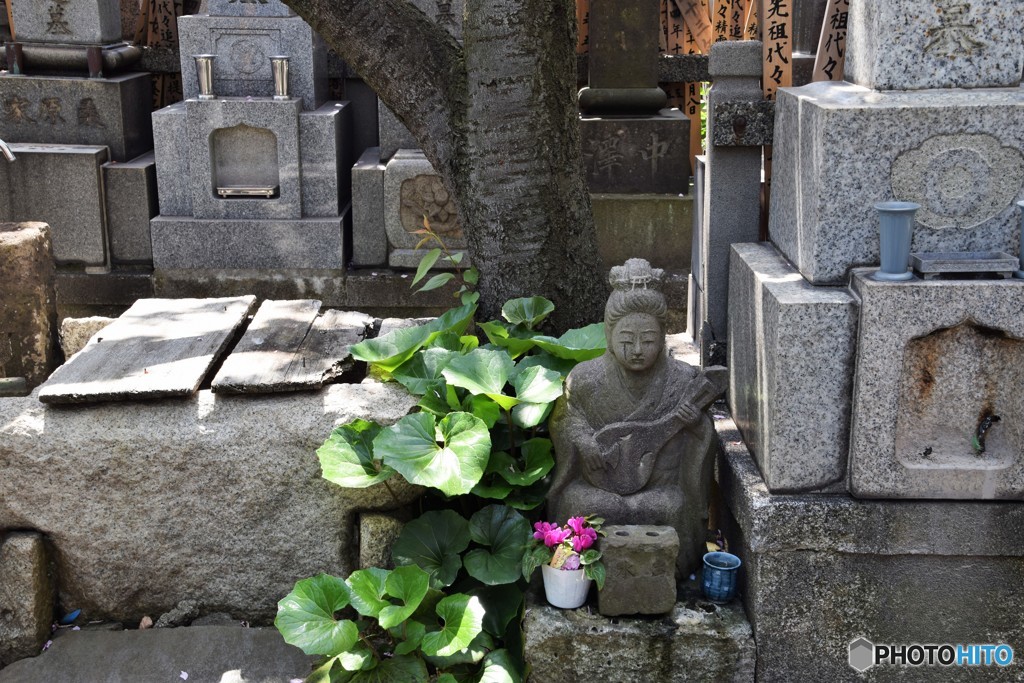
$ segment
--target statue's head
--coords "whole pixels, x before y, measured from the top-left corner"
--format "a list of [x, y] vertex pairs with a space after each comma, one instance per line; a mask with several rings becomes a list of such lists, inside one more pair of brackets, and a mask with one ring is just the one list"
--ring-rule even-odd
[[649, 369], [664, 355], [667, 312], [667, 304], [659, 288], [664, 274], [664, 270], [652, 268], [645, 259], [630, 259], [622, 266], [612, 268], [608, 279], [613, 289], [605, 308], [605, 332], [609, 350], [620, 365], [630, 371], [639, 372]]

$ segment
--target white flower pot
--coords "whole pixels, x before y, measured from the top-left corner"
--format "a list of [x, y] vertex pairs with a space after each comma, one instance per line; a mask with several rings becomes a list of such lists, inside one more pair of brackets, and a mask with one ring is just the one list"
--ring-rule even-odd
[[558, 608], [573, 609], [582, 606], [586, 600], [592, 580], [585, 577], [583, 569], [563, 571], [544, 564], [542, 568], [542, 572], [546, 598], [551, 605]]

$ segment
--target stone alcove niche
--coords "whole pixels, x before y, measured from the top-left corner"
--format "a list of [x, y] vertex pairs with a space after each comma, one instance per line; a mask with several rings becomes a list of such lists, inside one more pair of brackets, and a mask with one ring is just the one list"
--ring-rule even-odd
[[210, 142], [213, 191], [215, 196], [226, 199], [242, 197], [249, 198], [275, 198], [280, 196], [280, 182], [277, 143], [277, 136], [269, 129], [240, 124], [232, 127], [215, 129], [211, 134]]
[[[1024, 452], [1024, 341], [1001, 331], [967, 321], [952, 327], [942, 328], [908, 341], [904, 350], [896, 428], [895, 451], [897, 459], [909, 469], [952, 470], [1001, 470], [1011, 466]], [[998, 417], [984, 434], [984, 453], [972, 441], [984, 419]]]

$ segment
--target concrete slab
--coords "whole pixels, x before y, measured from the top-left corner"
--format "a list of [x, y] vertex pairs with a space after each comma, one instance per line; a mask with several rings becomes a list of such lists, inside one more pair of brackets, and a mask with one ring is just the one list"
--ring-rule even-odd
[[0, 671], [0, 683], [36, 683], [43, 681], [66, 683], [117, 683], [129, 681], [175, 681], [186, 680], [190, 683], [287, 683], [294, 679], [302, 679], [310, 672], [312, 659], [293, 646], [287, 645], [274, 628], [243, 628], [235, 626], [197, 626], [187, 628], [136, 630], [113, 632], [80, 631], [62, 635], [40, 656], [21, 660]]

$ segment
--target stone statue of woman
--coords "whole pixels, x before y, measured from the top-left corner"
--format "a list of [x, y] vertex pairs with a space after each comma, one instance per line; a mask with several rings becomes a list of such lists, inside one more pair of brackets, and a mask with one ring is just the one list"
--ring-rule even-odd
[[641, 259], [630, 259], [625, 265], [611, 269], [610, 279], [613, 289], [605, 309], [606, 354], [578, 365], [568, 376], [563, 397], [556, 404], [550, 425], [556, 453], [555, 475], [548, 497], [549, 515], [556, 519], [595, 514], [605, 518], [607, 524], [641, 524], [674, 526], [680, 536], [680, 550], [676, 569], [685, 576], [695, 569], [704, 551], [710, 488], [712, 482], [715, 440], [713, 423], [705, 411], [722, 392], [696, 368], [667, 356], [665, 341], [666, 302], [659, 289], [664, 272]]

